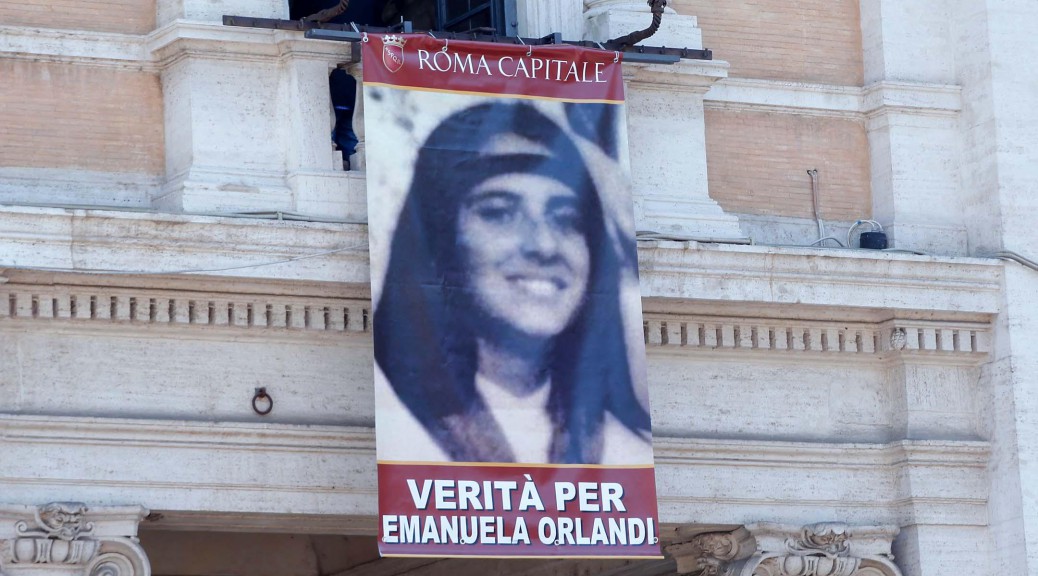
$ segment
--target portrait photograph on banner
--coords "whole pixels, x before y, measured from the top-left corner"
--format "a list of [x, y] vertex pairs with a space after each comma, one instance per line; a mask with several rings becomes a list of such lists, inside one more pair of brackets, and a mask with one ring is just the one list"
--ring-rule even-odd
[[424, 35], [371, 35], [363, 43], [365, 140], [372, 284], [380, 550], [386, 556], [660, 557], [659, 536], [639, 284], [619, 54], [560, 45], [531, 47], [435, 39]]

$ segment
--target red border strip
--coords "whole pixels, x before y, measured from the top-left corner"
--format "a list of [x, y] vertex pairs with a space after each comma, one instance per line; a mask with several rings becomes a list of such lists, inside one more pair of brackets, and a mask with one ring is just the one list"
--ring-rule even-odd
[[404, 88], [496, 95], [621, 103], [624, 99], [621, 61], [622, 53], [586, 49], [567, 45], [522, 46], [440, 39], [415, 34], [385, 35], [369, 34], [363, 43], [364, 81], [370, 85], [384, 84]]

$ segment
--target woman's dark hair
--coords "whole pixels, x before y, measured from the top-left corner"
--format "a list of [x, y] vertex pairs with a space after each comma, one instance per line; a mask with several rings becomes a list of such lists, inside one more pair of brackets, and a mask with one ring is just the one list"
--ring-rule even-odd
[[[534, 173], [558, 180], [578, 194], [591, 262], [587, 292], [571, 323], [553, 340], [545, 372], [551, 383], [549, 411], [554, 426], [549, 461], [561, 463], [595, 463], [601, 460], [603, 419], [607, 411], [636, 434], [648, 434], [650, 417], [634, 393], [627, 355], [619, 297], [620, 264], [613, 241], [609, 236], [599, 195], [576, 146], [556, 123], [527, 103], [481, 104], [455, 113], [438, 125], [419, 152], [411, 185], [393, 235], [388, 268], [374, 316], [374, 357], [399, 398], [454, 461], [513, 462], [512, 450], [475, 387], [477, 333], [481, 321], [468, 293], [464, 260], [457, 243], [457, 222], [462, 203], [473, 188], [490, 177], [511, 173]], [[509, 153], [487, 151], [500, 138], [529, 144]]]

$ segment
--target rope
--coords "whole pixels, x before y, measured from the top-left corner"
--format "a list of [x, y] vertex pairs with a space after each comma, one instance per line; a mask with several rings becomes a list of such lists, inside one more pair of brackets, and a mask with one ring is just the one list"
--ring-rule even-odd
[[622, 47], [631, 46], [648, 38], [655, 34], [661, 26], [663, 12], [667, 4], [667, 0], [647, 0], [652, 13], [652, 22], [650, 26], [643, 30], [633, 32], [625, 36], [609, 41], [608, 44], [620, 44]]
[[351, 0], [340, 0], [337, 6], [323, 10], [312, 15], [302, 18], [302, 21], [307, 22], [311, 22], [324, 23], [340, 15], [346, 11]]

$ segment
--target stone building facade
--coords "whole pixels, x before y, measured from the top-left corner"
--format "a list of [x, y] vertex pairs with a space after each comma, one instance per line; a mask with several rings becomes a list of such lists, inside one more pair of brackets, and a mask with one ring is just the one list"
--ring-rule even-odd
[[[667, 559], [655, 561], [383, 559], [375, 552], [375, 457], [363, 138], [353, 171], [343, 172], [329, 142], [328, 70], [352, 57], [346, 44], [305, 39], [300, 32], [223, 26], [222, 15], [288, 18], [285, 0], [32, 0], [0, 4], [0, 574], [185, 575], [548, 574], [806, 576], [1038, 575], [1038, 352], [1037, 272], [1031, 268], [1038, 215], [1038, 70], [1033, 65], [1038, 7], [1032, 0], [731, 0], [673, 0], [653, 44], [713, 49], [716, 60], [624, 65], [639, 250], [660, 512]], [[649, 9], [629, 0], [519, 0], [519, 33], [603, 40], [645, 25]], [[871, 251], [833, 247], [859, 219], [882, 223], [895, 250]], [[266, 416], [252, 408], [258, 388], [273, 402]]]

